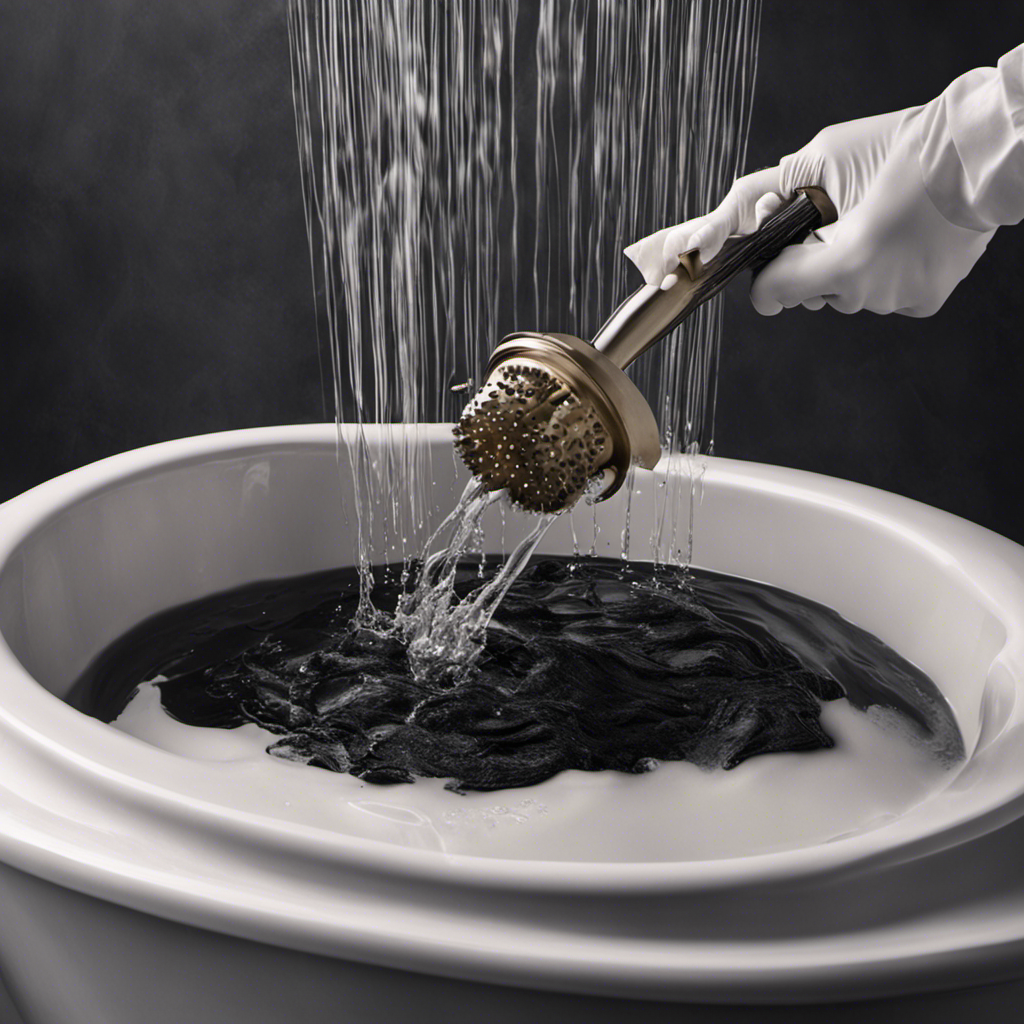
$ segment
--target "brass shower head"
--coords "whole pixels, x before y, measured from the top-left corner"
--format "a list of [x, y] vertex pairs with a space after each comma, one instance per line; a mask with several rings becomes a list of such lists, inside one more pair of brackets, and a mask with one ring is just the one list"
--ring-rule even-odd
[[507, 488], [512, 501], [533, 512], [558, 512], [573, 505], [596, 474], [603, 470], [609, 475], [603, 498], [617, 490], [633, 460], [651, 469], [661, 456], [657, 422], [642, 394], [624, 372], [600, 350], [570, 335], [523, 332], [508, 336], [491, 356], [486, 382], [464, 411], [455, 431], [457, 449], [471, 471], [491, 490]]
[[485, 383], [465, 409], [454, 431], [457, 449], [470, 471], [491, 491], [506, 489], [512, 502], [532, 512], [558, 512], [571, 507], [597, 477], [595, 500], [605, 500], [619, 489], [631, 464], [653, 469], [661, 454], [655, 414], [622, 369], [663, 337], [746, 267], [760, 268], [787, 245], [803, 239], [810, 230], [836, 220], [836, 210], [821, 188], [807, 187], [752, 234], [728, 239], [717, 256], [704, 266], [693, 252], [679, 255], [684, 272], [670, 288], [646, 284], [621, 304], [590, 343], [566, 334], [519, 332], [506, 337], [491, 356]]

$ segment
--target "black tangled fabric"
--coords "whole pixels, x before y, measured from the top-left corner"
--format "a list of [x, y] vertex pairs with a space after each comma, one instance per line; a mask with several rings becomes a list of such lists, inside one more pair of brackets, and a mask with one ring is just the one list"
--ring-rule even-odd
[[[681, 579], [656, 581], [649, 569], [601, 560], [556, 560], [535, 562], [510, 589], [487, 632], [485, 650], [468, 677], [455, 684], [444, 672], [435, 679], [415, 679], [399, 639], [343, 627], [352, 605], [339, 607], [337, 599], [269, 627], [248, 623], [227, 630], [232, 656], [210, 663], [208, 645], [197, 642], [187, 656], [161, 670], [171, 678], [159, 684], [165, 710], [187, 724], [230, 728], [250, 721], [279, 736], [269, 753], [381, 784], [411, 782], [418, 776], [447, 778], [453, 790], [492, 790], [536, 784], [566, 769], [645, 772], [664, 760], [687, 760], [702, 766], [730, 768], [757, 754], [831, 748], [832, 741], [819, 722], [821, 702], [844, 696], [835, 679], [805, 669], [794, 655], [769, 636], [753, 638], [709, 611]], [[473, 567], [458, 585], [463, 594], [486, 581]]]

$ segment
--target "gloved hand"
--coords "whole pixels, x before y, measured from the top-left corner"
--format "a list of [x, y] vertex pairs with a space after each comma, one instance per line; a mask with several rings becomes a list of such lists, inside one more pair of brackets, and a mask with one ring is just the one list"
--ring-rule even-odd
[[677, 272], [679, 254], [698, 248], [705, 264], [717, 253], [727, 235], [749, 233], [800, 186], [823, 186], [837, 208], [838, 222], [811, 235], [804, 244], [788, 247], [754, 278], [750, 299], [761, 314], [771, 315], [800, 303], [813, 310], [828, 304], [847, 314], [863, 309], [927, 317], [937, 311], [984, 251], [994, 231], [978, 231], [952, 224], [939, 212], [926, 191], [919, 160], [923, 139], [923, 106], [827, 127], [799, 151], [784, 158], [779, 165], [737, 179], [722, 204], [709, 214], [656, 233], [624, 250], [651, 285]]

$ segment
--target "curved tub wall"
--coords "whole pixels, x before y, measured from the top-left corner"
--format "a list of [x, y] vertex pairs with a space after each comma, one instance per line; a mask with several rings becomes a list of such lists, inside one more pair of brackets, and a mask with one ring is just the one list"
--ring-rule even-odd
[[306, 572], [353, 561], [356, 546], [341, 502], [333, 452], [311, 448], [308, 456], [282, 458], [273, 451], [210, 463], [189, 463], [144, 473], [122, 486], [93, 493], [45, 523], [24, 542], [0, 574], [3, 635], [24, 666], [53, 693], [61, 696], [92, 658], [111, 641], [151, 614], [214, 592], [260, 579]]

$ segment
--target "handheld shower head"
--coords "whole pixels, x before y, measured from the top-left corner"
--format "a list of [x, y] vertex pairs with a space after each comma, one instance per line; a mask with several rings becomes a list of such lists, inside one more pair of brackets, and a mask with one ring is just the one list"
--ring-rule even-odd
[[467, 466], [491, 490], [507, 489], [512, 502], [532, 512], [558, 512], [573, 506], [596, 475], [601, 474], [599, 501], [617, 492], [631, 464], [653, 469], [660, 456], [659, 432], [653, 412], [623, 369], [748, 267], [759, 268], [787, 245], [803, 239], [810, 230], [836, 220], [836, 210], [822, 189], [809, 186], [750, 235], [730, 238], [710, 263], [702, 265], [694, 252], [679, 255], [684, 272], [669, 289], [646, 284], [624, 301], [598, 332], [592, 344], [565, 334], [522, 332], [507, 336], [492, 354], [484, 384], [465, 409], [454, 430], [456, 447]]

